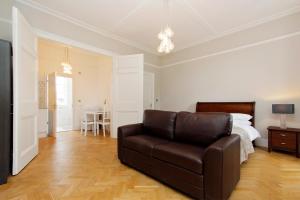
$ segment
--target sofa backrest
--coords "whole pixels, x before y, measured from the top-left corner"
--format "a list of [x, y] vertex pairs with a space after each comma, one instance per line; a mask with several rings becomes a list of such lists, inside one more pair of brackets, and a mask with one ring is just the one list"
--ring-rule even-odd
[[226, 113], [200, 113], [179, 112], [177, 115], [174, 140], [179, 141], [207, 146], [211, 144], [220, 138], [227, 135], [231, 135], [232, 125], [232, 119], [230, 114]]
[[177, 113], [175, 112], [164, 111], [154, 110], [145, 110], [144, 113], [144, 118], [143, 123], [144, 127], [143, 128], [145, 132], [145, 133], [163, 138], [169, 139], [173, 139], [174, 138], [174, 134], [175, 122]]

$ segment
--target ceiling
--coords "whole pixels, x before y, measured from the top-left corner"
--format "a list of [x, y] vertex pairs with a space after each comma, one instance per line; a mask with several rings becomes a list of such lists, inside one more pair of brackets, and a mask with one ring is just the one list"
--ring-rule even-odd
[[[169, 0], [170, 4], [170, 18], [169, 22], [175, 33], [173, 40], [175, 44], [175, 51], [177, 51], [226, 34], [238, 31], [290, 14], [300, 11], [300, 0]], [[65, 0], [21, 0], [37, 5], [42, 8], [58, 13], [70, 20], [70, 19], [92, 27], [110, 37], [123, 39], [128, 42], [133, 44], [137, 44], [144, 49], [155, 53], [159, 42], [157, 35], [165, 18], [163, 14], [163, 0], [87, 0], [83, 1]]]

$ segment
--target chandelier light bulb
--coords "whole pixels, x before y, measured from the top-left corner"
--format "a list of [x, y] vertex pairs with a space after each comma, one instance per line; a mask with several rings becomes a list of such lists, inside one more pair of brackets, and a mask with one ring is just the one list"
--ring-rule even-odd
[[163, 47], [161, 43], [158, 48], [158, 52], [161, 53], [163, 53], [164, 49], [163, 51]]
[[173, 37], [174, 33], [170, 27], [168, 25], [164, 31], [165, 35], [170, 38], [171, 37]]
[[170, 53], [170, 49], [168, 48], [166, 48], [165, 53]]
[[174, 45], [172, 41], [171, 40], [169, 46], [170, 50], [173, 50], [174, 49]]
[[161, 40], [163, 40], [164, 36], [164, 33], [162, 31], [158, 34], [158, 38]]
[[66, 74], [72, 74], [72, 66], [70, 64], [66, 63], [62, 63], [63, 68], [63, 72]]
[[63, 62], [60, 64], [64, 67], [71, 68], [71, 65], [69, 63]]

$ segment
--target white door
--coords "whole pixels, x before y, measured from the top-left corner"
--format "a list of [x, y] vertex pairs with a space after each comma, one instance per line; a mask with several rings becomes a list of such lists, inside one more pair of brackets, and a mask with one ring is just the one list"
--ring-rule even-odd
[[38, 86], [37, 55], [37, 40], [32, 28], [30, 25], [18, 10], [17, 8], [13, 7], [13, 63], [14, 61], [13, 70], [13, 93], [14, 103], [13, 110], [14, 108], [13, 125], [13, 175], [18, 174], [38, 153]]
[[155, 78], [154, 73], [149, 72], [145, 72], [144, 75], [144, 81], [143, 102], [144, 110], [149, 109], [154, 109], [154, 82]]
[[57, 121], [56, 98], [56, 74], [54, 73], [48, 75], [48, 114], [49, 115], [48, 118], [49, 135], [55, 137], [56, 135], [57, 130], [56, 129], [57, 125]]
[[56, 79], [56, 95], [57, 115], [57, 125], [56, 123], [57, 129], [56, 127], [57, 132], [69, 131], [73, 130], [73, 108], [72, 83], [72, 79], [71, 77], [57, 76]]
[[44, 137], [48, 135], [48, 109], [39, 109], [38, 114], [38, 129], [39, 137]]
[[112, 133], [112, 137], [117, 137], [117, 128], [122, 125], [131, 124], [142, 122], [143, 116], [143, 68], [144, 58], [143, 54], [138, 54], [136, 55], [119, 56], [114, 58], [113, 75], [113, 88], [112, 119], [112, 124], [113, 128]]

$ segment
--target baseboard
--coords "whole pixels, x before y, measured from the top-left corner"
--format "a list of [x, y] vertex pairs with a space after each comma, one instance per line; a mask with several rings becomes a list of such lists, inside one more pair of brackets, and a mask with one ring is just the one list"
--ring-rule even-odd
[[259, 138], [255, 140], [255, 142], [256, 146], [263, 147], [268, 147], [268, 139], [264, 138]]
[[48, 133], [44, 132], [46, 133], [39, 133], [39, 138], [44, 138], [48, 136]]

